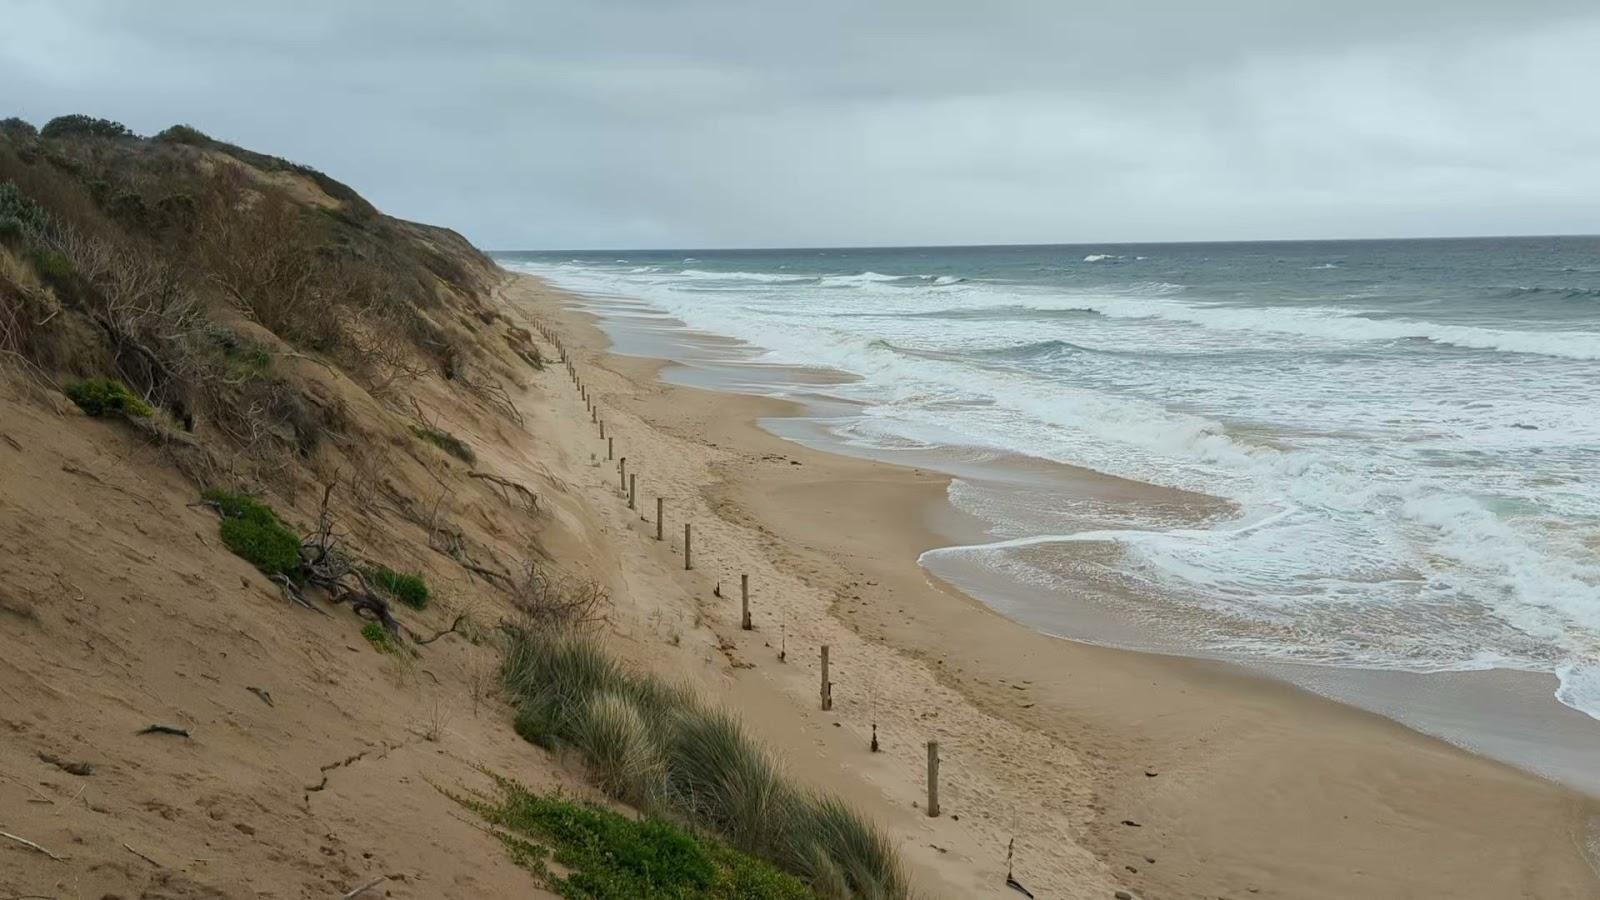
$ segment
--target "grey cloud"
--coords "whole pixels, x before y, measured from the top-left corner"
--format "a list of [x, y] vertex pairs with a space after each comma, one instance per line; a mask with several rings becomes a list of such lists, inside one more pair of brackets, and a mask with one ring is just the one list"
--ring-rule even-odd
[[1414, 2], [1062, 2], [654, 3], [305, 3], [263, 4], [0, 1], [0, 106], [39, 121], [68, 110], [108, 115], [146, 132], [183, 120], [226, 139], [310, 163], [348, 181], [393, 214], [453, 225], [488, 247], [657, 246], [1203, 239], [1600, 230], [1600, 122], [1582, 112], [1600, 78], [1600, 12], [1592, 3]]

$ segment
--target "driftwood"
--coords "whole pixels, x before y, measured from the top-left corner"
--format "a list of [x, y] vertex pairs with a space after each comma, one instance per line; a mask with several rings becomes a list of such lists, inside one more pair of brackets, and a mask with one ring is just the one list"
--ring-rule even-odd
[[67, 861], [68, 857], [61, 856], [28, 839], [6, 832], [0, 830], [0, 836], [23, 845], [47, 856], [56, 861]]
[[121, 845], [128, 851], [139, 857], [145, 861], [158, 868], [166, 868], [149, 856], [135, 849], [125, 842]]
[[385, 880], [385, 876], [380, 876], [342, 895], [340, 900], [351, 900]]
[[487, 481], [498, 486], [507, 491], [513, 491], [523, 498], [524, 502], [531, 511], [538, 511], [539, 505], [537, 494], [525, 486], [521, 484], [491, 473], [479, 472], [474, 471], [467, 474], [472, 478]]
[[335, 530], [329, 502], [336, 485], [336, 479], [325, 485], [320, 506], [317, 529], [302, 539], [301, 564], [307, 583], [323, 589], [334, 604], [349, 600], [354, 611], [378, 622], [392, 635], [400, 635], [402, 627], [391, 611], [387, 602], [372, 589], [366, 578], [343, 547], [341, 536]]
[[178, 727], [156, 724], [152, 724], [137, 732], [138, 735], [159, 734], [178, 736], [187, 738], [191, 737], [190, 733], [186, 730]]
[[463, 613], [457, 616], [449, 628], [438, 632], [429, 638], [423, 639], [417, 639], [415, 642], [419, 645], [425, 645], [431, 643], [448, 634], [455, 633], [462, 622], [467, 619], [467, 614]]

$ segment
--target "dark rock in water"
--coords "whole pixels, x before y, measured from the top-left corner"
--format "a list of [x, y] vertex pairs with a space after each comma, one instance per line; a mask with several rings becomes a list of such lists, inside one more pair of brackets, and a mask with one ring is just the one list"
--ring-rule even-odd
[[1133, 895], [1129, 892], [1125, 890], [1117, 890], [1114, 894], [1115, 900], [1133, 900]]
[[1120, 823], [1126, 826], [1133, 827], [1143, 827], [1140, 823], [1130, 819], [1125, 819]]
[[1538, 426], [1522, 423], [1513, 423], [1512, 427], [1525, 430], [1538, 430]]

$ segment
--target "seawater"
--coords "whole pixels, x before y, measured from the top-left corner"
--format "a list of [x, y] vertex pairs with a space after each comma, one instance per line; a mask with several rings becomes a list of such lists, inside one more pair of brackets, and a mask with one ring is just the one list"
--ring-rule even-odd
[[1233, 512], [1200, 521], [1149, 513], [1086, 525], [1082, 511], [1048, 492], [999, 491], [977, 479], [956, 479], [950, 500], [990, 525], [985, 540], [926, 554], [928, 568], [975, 567], [1045, 602], [1073, 603], [1075, 586], [1049, 550], [1087, 543], [1117, 547], [1117, 573], [1150, 608], [1136, 611], [1202, 652], [1245, 658], [1424, 672], [1501, 668], [1555, 674], [1560, 702], [1600, 718], [1600, 237], [1158, 245], [505, 253], [497, 258], [580, 294], [638, 300], [640, 312], [748, 342], [766, 362], [833, 368], [854, 377], [819, 388], [857, 405], [860, 412], [828, 422], [836, 439], [882, 453], [943, 449], [1048, 460], [1225, 499]]

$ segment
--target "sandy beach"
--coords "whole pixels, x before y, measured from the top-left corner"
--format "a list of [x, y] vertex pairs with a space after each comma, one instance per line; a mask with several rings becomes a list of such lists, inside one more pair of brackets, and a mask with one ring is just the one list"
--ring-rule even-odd
[[[575, 390], [552, 389], [551, 409], [541, 410], [565, 461], [554, 471], [596, 502], [613, 595], [616, 638], [646, 665], [691, 675], [743, 713], [800, 776], [844, 793], [896, 835], [919, 887], [934, 896], [1005, 896], [1006, 847], [1015, 838], [1015, 877], [1040, 897], [1106, 897], [1122, 889], [1147, 897], [1597, 897], [1600, 886], [1585, 851], [1597, 805], [1591, 798], [1367, 713], [1224, 663], [1111, 649], [1061, 640], [1025, 628], [931, 577], [915, 562], [922, 552], [949, 542], [945, 475], [812, 450], [763, 429], [757, 421], [794, 413], [795, 403], [668, 384], [661, 377], [668, 360], [611, 354], [608, 339], [568, 296], [521, 275], [505, 291], [507, 302], [560, 334], [620, 456], [639, 480], [639, 510], [631, 512], [603, 442]], [[941, 742], [943, 817], [922, 815], [924, 741]], [[818, 646], [830, 645], [834, 709], [818, 710]], [[739, 575], [751, 576], [755, 630], [739, 630]], [[682, 569], [682, 523], [694, 523], [694, 570]], [[654, 541], [656, 496], [665, 497], [667, 541]], [[866, 750], [874, 721], [884, 752]]]

